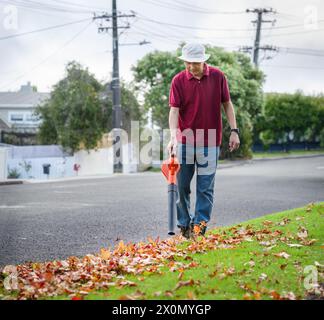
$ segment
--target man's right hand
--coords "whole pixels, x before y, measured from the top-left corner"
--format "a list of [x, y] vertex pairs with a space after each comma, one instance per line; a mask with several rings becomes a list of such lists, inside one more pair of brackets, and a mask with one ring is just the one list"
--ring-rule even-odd
[[168, 144], [167, 148], [169, 155], [176, 155], [177, 149], [177, 142], [176, 138], [173, 139], [172, 137], [170, 141]]

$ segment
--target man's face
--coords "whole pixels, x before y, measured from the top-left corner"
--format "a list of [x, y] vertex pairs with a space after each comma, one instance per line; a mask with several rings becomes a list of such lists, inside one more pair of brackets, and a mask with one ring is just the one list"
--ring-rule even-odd
[[191, 73], [194, 75], [201, 75], [203, 73], [204, 63], [202, 62], [185, 62], [186, 69]]

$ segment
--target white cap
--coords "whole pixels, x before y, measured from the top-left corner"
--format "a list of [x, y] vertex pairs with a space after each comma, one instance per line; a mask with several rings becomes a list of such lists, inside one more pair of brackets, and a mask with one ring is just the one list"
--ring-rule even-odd
[[210, 55], [209, 54], [205, 54], [205, 48], [202, 44], [196, 43], [190, 43], [185, 45], [182, 49], [182, 55], [178, 58], [180, 59], [189, 62], [204, 62], [209, 59]]

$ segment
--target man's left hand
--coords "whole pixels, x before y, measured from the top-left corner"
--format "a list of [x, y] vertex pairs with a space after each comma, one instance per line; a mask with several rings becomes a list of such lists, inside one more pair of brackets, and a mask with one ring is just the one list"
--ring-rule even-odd
[[230, 136], [229, 143], [229, 151], [232, 152], [238, 149], [240, 145], [240, 140], [238, 134], [236, 132], [232, 132]]

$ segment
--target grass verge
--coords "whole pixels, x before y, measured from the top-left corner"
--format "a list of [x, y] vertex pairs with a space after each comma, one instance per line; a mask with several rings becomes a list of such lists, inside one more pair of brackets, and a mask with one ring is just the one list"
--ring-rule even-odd
[[271, 158], [288, 156], [301, 155], [324, 155], [324, 149], [319, 149], [321, 150], [299, 150], [284, 152], [257, 152], [253, 153], [253, 157], [254, 159], [265, 158]]
[[0, 280], [0, 295], [6, 299], [121, 299], [169, 300], [174, 299], [247, 299], [319, 299], [323, 298], [323, 284], [324, 214], [324, 202], [265, 216], [238, 225], [210, 230], [205, 238], [201, 237], [188, 241], [179, 236], [167, 241], [149, 239], [148, 243], [132, 244], [121, 243], [113, 252], [102, 249], [100, 255], [81, 258], [72, 258], [64, 263], [56, 261], [46, 264], [33, 264], [18, 267], [19, 281], [19, 288], [5, 289], [4, 283], [9, 271], [2, 270], [2, 281]]

